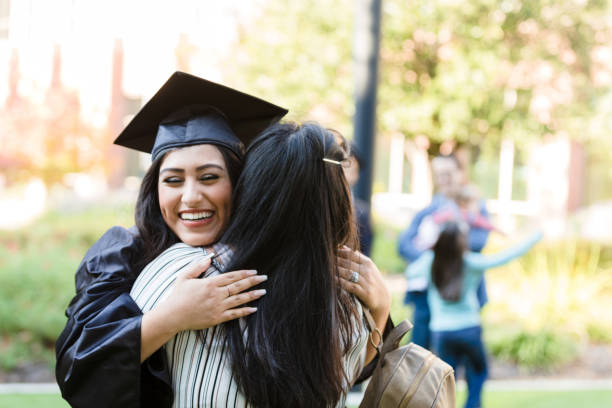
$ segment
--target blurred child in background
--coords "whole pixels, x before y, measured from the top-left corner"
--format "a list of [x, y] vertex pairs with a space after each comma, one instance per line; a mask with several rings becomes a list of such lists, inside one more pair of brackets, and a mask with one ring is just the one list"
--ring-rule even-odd
[[[417, 212], [408, 228], [400, 235], [398, 243], [398, 253], [408, 262], [414, 262], [427, 250], [431, 248], [436, 241], [439, 230], [439, 222], [436, 222], [435, 214], [451, 209], [455, 215], [459, 210], [455, 200], [459, 192], [465, 183], [464, 173], [457, 158], [453, 155], [439, 155], [432, 160], [431, 165], [436, 193], [428, 206]], [[412, 338], [413, 342], [425, 348], [430, 348], [430, 340], [429, 323], [430, 315], [426, 291], [426, 283], [422, 280], [409, 280], [405, 300], [406, 304], [411, 303], [414, 307]], [[475, 252], [480, 252], [485, 245], [490, 230], [475, 226], [470, 228], [467, 237], [468, 249]], [[482, 279], [478, 288], [478, 300], [481, 307], [487, 302], [487, 297], [484, 279]], [[477, 214], [488, 220], [489, 215], [482, 200], [478, 200], [478, 207]]]
[[439, 235], [432, 250], [425, 251], [417, 260], [409, 265], [405, 273], [409, 281], [420, 280], [427, 284], [427, 301], [431, 315], [429, 325], [433, 350], [456, 370], [459, 364], [464, 364], [468, 389], [468, 396], [465, 408], [481, 407], [481, 391], [487, 376], [487, 362], [483, 343], [480, 313], [480, 305], [477, 294], [478, 287], [487, 269], [503, 265], [523, 255], [537, 242], [541, 239], [541, 233], [535, 233], [519, 244], [496, 254], [484, 255], [468, 250], [468, 225], [462, 219], [445, 222], [441, 227]]

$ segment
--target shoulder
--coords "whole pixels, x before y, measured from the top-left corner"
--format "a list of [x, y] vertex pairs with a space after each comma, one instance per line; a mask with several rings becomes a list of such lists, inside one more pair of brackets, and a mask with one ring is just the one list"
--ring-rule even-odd
[[199, 247], [193, 247], [183, 243], [177, 243], [167, 249], [156, 258], [143, 268], [142, 272], [138, 276], [131, 289], [130, 294], [134, 300], [143, 311], [149, 310], [157, 303], [164, 299], [178, 275], [193, 261], [199, 258], [206, 253], [204, 249]]
[[437, 211], [440, 208], [452, 202], [444, 196], [440, 194], [436, 194], [432, 199], [431, 203], [416, 213], [415, 218], [420, 217], [424, 217], [433, 213]]
[[137, 257], [142, 251], [142, 241], [135, 227], [128, 229], [118, 226], [114, 226], [105, 232], [92, 246], [85, 255], [78, 268], [76, 276], [76, 282], [77, 290], [84, 286], [93, 279], [103, 274], [119, 274], [126, 277], [132, 277], [138, 272], [133, 270], [133, 266]]
[[142, 241], [135, 226], [129, 229], [115, 225], [105, 232], [94, 244], [89, 250], [84, 258], [94, 258], [103, 255], [107, 255], [119, 253], [123, 253], [127, 254], [133, 252], [139, 252], [142, 248]]
[[148, 265], [144, 268], [158, 267], [173, 263], [186, 261], [190, 261], [208, 253], [204, 248], [191, 246], [181, 242], [182, 243], [177, 243], [171, 246], [164, 251]]

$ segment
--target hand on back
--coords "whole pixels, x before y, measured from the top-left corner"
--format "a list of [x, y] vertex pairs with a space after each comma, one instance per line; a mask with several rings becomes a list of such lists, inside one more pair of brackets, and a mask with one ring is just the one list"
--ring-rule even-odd
[[245, 304], [257, 299], [266, 294], [264, 289], [249, 290], [267, 279], [266, 275], [258, 275], [252, 270], [242, 270], [229, 272], [210, 277], [198, 278], [211, 265], [211, 259], [207, 259], [194, 261], [177, 277], [169, 297], [159, 306], [165, 308], [169, 318], [173, 320], [176, 331], [205, 329], [227, 321], [243, 317], [255, 312], [257, 308], [244, 306]]

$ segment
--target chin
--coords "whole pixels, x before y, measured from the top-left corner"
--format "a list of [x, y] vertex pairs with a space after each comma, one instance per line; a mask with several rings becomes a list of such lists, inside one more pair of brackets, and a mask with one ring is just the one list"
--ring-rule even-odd
[[216, 236], [213, 237], [207, 233], [205, 237], [201, 235], [198, 236], [194, 234], [190, 234], [186, 236], [179, 237], [183, 243], [187, 244], [194, 247], [207, 246], [214, 244], [216, 241]]

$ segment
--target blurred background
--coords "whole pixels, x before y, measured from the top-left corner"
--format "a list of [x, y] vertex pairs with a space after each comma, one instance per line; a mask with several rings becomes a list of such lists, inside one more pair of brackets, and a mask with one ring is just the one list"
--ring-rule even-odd
[[[535, 225], [544, 230], [546, 239], [521, 260], [488, 274], [489, 303], [484, 310], [484, 331], [494, 378], [612, 378], [612, 59], [612, 7], [607, 0], [413, 0], [382, 1], [376, 123], [372, 167], [373, 259], [387, 276], [394, 293], [393, 318], [409, 317], [413, 311], [402, 303], [405, 263], [397, 253], [397, 239], [416, 211], [430, 203], [433, 190], [429, 159], [436, 154], [454, 152], [489, 209], [494, 223], [507, 234], [492, 234], [484, 253], [505, 247]], [[364, 45], [355, 40], [355, 0], [172, 1], [0, 0], [0, 165], [0, 381], [52, 381], [53, 345], [65, 322], [64, 311], [74, 292], [74, 271], [87, 249], [111, 225], [133, 226], [133, 203], [150, 157], [111, 145], [120, 130], [175, 70], [182, 70], [251, 93], [290, 109], [289, 120], [315, 120], [353, 139], [356, 89], [355, 56]]]

